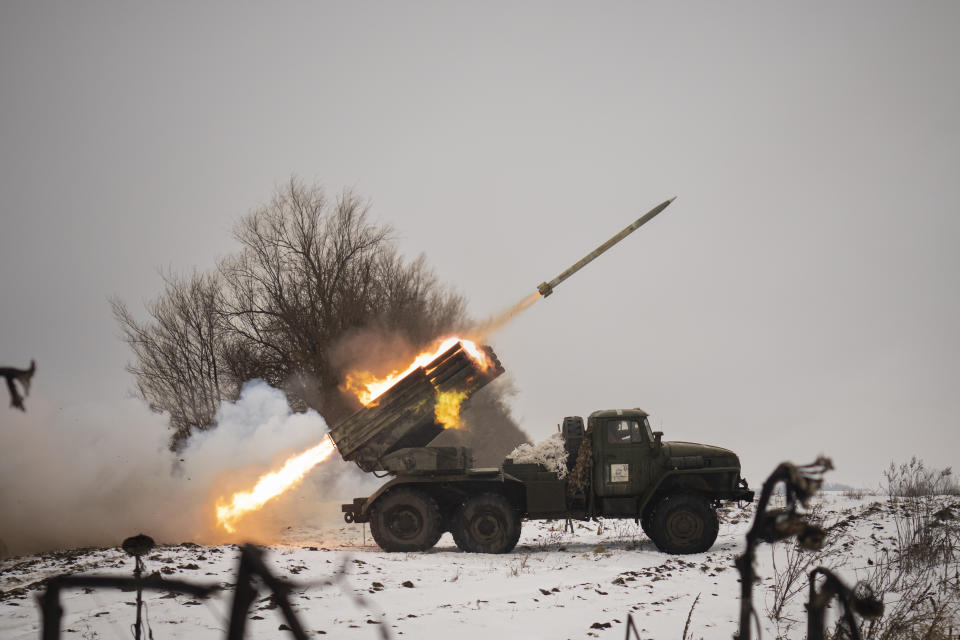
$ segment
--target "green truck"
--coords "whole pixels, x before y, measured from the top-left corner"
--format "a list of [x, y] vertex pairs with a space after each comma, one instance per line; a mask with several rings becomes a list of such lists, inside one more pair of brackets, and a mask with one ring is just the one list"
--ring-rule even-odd
[[434, 419], [434, 402], [439, 393], [454, 389], [471, 395], [504, 371], [490, 348], [483, 347], [495, 366], [484, 369], [458, 344], [426, 366], [416, 370], [377, 399], [329, 432], [345, 460], [356, 462], [366, 472], [391, 474], [393, 478], [371, 495], [341, 506], [347, 523], [369, 523], [375, 542], [386, 551], [422, 551], [433, 547], [444, 532], [450, 531], [457, 546], [467, 552], [506, 553], [517, 545], [523, 519], [565, 519], [628, 518], [636, 520], [660, 550], [673, 554], [699, 553], [711, 548], [718, 534], [717, 508], [722, 501], [753, 501], [754, 494], [742, 477], [739, 457], [729, 449], [687, 442], [662, 442], [662, 432], [652, 430], [646, 412], [636, 409], [595, 411], [585, 421], [580, 417], [566, 417], [561, 425], [566, 474], [535, 463], [521, 463], [507, 458], [499, 468], [472, 468], [469, 450], [461, 447], [432, 447], [427, 445], [443, 430]]

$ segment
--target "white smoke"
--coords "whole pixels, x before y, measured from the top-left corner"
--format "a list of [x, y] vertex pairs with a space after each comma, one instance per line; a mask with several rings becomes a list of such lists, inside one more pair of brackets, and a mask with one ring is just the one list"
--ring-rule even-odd
[[274, 466], [292, 453], [319, 443], [328, 429], [320, 414], [311, 409], [303, 413], [293, 413], [283, 392], [270, 386], [262, 380], [253, 380], [244, 384], [237, 403], [223, 403], [215, 416], [216, 428], [194, 435], [180, 457], [184, 460], [184, 472], [209, 479], [211, 471], [251, 466]]
[[[216, 499], [251, 487], [258, 477], [293, 454], [318, 443], [327, 431], [325, 421], [315, 412], [292, 413], [283, 393], [258, 380], [245, 384], [237, 403], [224, 403], [216, 416], [217, 427], [194, 437], [185, 451], [173, 455], [167, 448], [170, 432], [164, 415], [151, 413], [140, 401], [130, 400], [112, 405], [86, 405], [58, 409], [40, 394], [31, 395], [28, 413], [3, 411], [0, 438], [0, 552], [13, 555], [54, 548], [118, 544], [123, 538], [143, 531], [160, 542], [214, 542], [229, 539], [215, 525], [213, 511]], [[244, 538], [267, 539], [271, 533], [265, 523], [285, 522], [319, 510], [319, 500], [334, 498], [328, 493], [348, 469], [336, 453], [298, 487], [243, 523]]]

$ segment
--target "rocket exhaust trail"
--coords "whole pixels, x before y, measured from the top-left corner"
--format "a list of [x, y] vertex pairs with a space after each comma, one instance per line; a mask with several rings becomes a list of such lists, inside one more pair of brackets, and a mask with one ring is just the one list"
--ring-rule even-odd
[[473, 341], [482, 341], [488, 336], [497, 331], [510, 322], [517, 316], [535, 303], [543, 296], [538, 292], [534, 292], [500, 313], [487, 319], [486, 321], [470, 329], [467, 334]]

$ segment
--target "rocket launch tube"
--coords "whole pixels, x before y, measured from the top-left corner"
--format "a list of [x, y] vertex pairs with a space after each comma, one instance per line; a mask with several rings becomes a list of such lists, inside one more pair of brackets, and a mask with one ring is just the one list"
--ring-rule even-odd
[[598, 247], [576, 263], [561, 273], [551, 281], [542, 283], [536, 288], [543, 297], [549, 296], [558, 285], [633, 232], [664, 210], [676, 198], [674, 197], [661, 203]]

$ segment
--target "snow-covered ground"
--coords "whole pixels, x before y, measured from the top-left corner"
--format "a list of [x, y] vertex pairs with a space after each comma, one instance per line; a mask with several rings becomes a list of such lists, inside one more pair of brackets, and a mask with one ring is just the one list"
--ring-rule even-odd
[[[575, 534], [563, 533], [564, 522], [525, 522], [521, 542], [512, 553], [497, 556], [460, 553], [447, 533], [432, 551], [421, 553], [383, 553], [360, 525], [289, 529], [282, 545], [268, 547], [267, 560], [274, 574], [299, 585], [291, 599], [303, 624], [312, 634], [352, 638], [408, 637], [456, 639], [623, 637], [628, 614], [632, 615], [641, 638], [680, 638], [695, 599], [700, 596], [689, 621], [692, 638], [731, 638], [737, 627], [739, 584], [733, 558], [742, 552], [753, 509], [726, 508], [718, 540], [708, 553], [676, 557], [659, 552], [632, 521], [575, 522]], [[223, 593], [206, 601], [164, 593], [146, 593], [146, 616], [155, 638], [221, 638], [226, 629], [238, 552], [235, 546], [208, 547], [185, 544], [158, 547], [146, 557], [147, 573], [229, 586]], [[134, 562], [119, 549], [91, 549], [12, 558], [0, 563], [0, 636], [5, 640], [38, 637], [40, 620], [36, 597], [45, 578], [64, 573], [131, 575]], [[892, 541], [896, 531], [884, 497], [857, 498], [829, 492], [818, 498], [826, 526], [841, 523], [827, 559], [852, 583]], [[109, 590], [64, 592], [63, 638], [129, 638], [135, 614], [134, 593]], [[280, 609], [264, 594], [249, 613], [248, 638], [283, 637]], [[777, 637], [777, 626], [767, 619], [773, 573], [771, 547], [762, 545], [758, 553], [757, 612], [765, 624], [764, 637]], [[805, 587], [785, 607], [785, 617], [804, 621]], [[777, 566], [784, 567], [786, 547], [778, 546]], [[794, 626], [802, 636], [803, 623]]]

